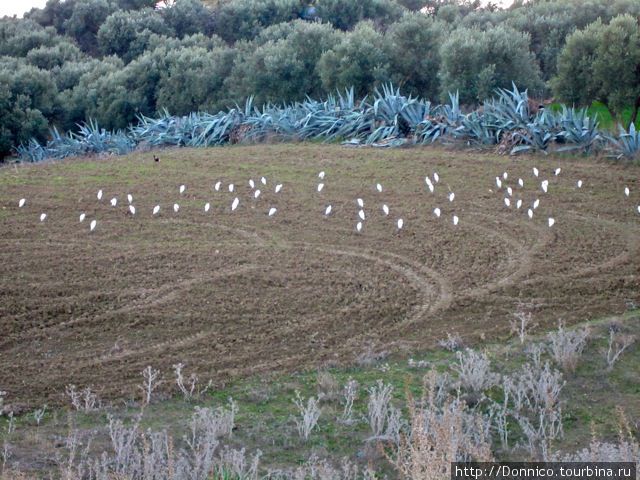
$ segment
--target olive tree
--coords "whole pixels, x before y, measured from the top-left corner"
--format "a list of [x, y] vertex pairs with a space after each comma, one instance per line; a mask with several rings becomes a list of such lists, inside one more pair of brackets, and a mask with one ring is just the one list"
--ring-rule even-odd
[[151, 33], [168, 36], [174, 36], [174, 31], [165, 22], [162, 16], [156, 11], [149, 9], [144, 9], [137, 11], [117, 11], [110, 15], [101, 26], [97, 35], [98, 45], [102, 53], [106, 55], [117, 55], [127, 63], [142, 54], [148, 45], [148, 39]]
[[492, 95], [496, 88], [509, 88], [513, 82], [520, 87], [530, 89], [534, 95], [542, 92], [544, 87], [534, 55], [529, 51], [529, 38], [527, 34], [519, 32], [511, 28], [501, 25], [485, 31], [474, 28], [455, 29], [441, 47], [440, 91], [442, 100], [446, 100], [449, 92], [459, 91], [460, 103], [471, 104], [481, 102]]
[[156, 95], [157, 99], [156, 106], [157, 110], [167, 109], [173, 115], [184, 115], [194, 111], [209, 110], [214, 110], [222, 108], [227, 100], [227, 96], [223, 86], [233, 64], [234, 50], [227, 47], [219, 47], [211, 50], [201, 47], [188, 47], [175, 50], [168, 50], [164, 55], [165, 67], [160, 73]]
[[588, 105], [595, 100], [601, 101], [610, 111], [613, 117], [620, 119], [621, 112], [627, 107], [632, 106], [631, 123], [636, 121], [640, 107], [640, 30], [638, 19], [626, 14], [615, 17], [607, 26], [599, 20], [570, 35], [558, 59], [558, 73], [552, 82], [555, 94], [564, 102], [582, 105]]
[[214, 32], [228, 42], [233, 43], [240, 40], [250, 40], [254, 38], [265, 28], [272, 25], [297, 19], [303, 16], [305, 9], [305, 2], [301, 0], [232, 0], [220, 4], [215, 13], [215, 23]]
[[47, 133], [49, 124], [48, 119], [54, 114], [56, 107], [57, 88], [55, 84], [47, 72], [31, 65], [25, 64], [23, 60], [8, 60], [0, 61], [0, 159], [10, 154], [12, 147], [28, 141], [33, 137], [43, 141]]
[[446, 28], [444, 24], [430, 17], [420, 13], [412, 13], [403, 16], [399, 21], [391, 25], [386, 34], [391, 76], [393, 83], [402, 88], [403, 92], [431, 99], [437, 99], [439, 91], [439, 84], [438, 73], [440, 66], [440, 45], [445, 37]]
[[315, 4], [317, 8], [317, 17], [323, 21], [330, 23], [340, 30], [351, 30], [355, 25], [364, 20], [371, 20], [380, 25], [385, 26], [390, 24], [399, 19], [406, 10], [398, 3], [392, 0], [362, 0], [358, 1], [346, 0], [317, 0]]
[[232, 74], [226, 82], [233, 97], [239, 100], [254, 95], [256, 103], [273, 102], [287, 102], [304, 99], [306, 95], [317, 97], [323, 93], [321, 79], [316, 66], [323, 53], [337, 45], [340, 40], [340, 33], [327, 24], [311, 23], [297, 21], [290, 24], [291, 28], [282, 31], [284, 37], [276, 40], [273, 29], [270, 36], [274, 39], [258, 44], [256, 42], [237, 44], [238, 52]]
[[376, 31], [371, 22], [362, 22], [351, 32], [346, 33], [335, 47], [325, 52], [321, 57], [318, 63], [318, 69], [323, 87], [328, 92], [353, 87], [356, 94], [360, 96], [372, 92], [377, 86], [390, 80], [390, 61], [384, 35]]

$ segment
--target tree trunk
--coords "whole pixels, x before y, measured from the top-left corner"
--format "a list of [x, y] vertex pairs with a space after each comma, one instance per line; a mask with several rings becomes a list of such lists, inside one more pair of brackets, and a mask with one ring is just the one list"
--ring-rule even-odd
[[632, 124], [635, 124], [638, 114], [640, 107], [640, 94], [636, 99], [630, 120], [629, 124], [627, 128], [628, 131]]

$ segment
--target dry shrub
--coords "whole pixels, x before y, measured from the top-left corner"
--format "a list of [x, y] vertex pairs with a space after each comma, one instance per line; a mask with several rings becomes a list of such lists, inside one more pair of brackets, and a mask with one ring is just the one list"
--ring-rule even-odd
[[473, 392], [481, 392], [495, 385], [499, 381], [499, 376], [491, 372], [490, 361], [486, 353], [480, 353], [468, 348], [464, 352], [456, 351], [456, 356], [458, 363], [452, 367], [458, 374], [459, 380], [462, 387]]
[[566, 454], [556, 453], [552, 459], [556, 461], [577, 462], [631, 462], [636, 463], [640, 468], [640, 445], [634, 435], [624, 412], [621, 407], [617, 407], [618, 421], [618, 433], [619, 437], [617, 443], [606, 442], [596, 437], [595, 432], [592, 433], [592, 439], [590, 445], [586, 448], [571, 454]]
[[339, 397], [340, 390], [340, 386], [335, 377], [329, 371], [319, 371], [317, 375], [317, 382], [318, 400], [328, 402], [336, 401]]
[[410, 433], [400, 435], [400, 440], [397, 446], [383, 449], [386, 457], [403, 478], [410, 480], [439, 480], [450, 477], [451, 462], [462, 461], [491, 461], [493, 458], [486, 420], [481, 415], [471, 411], [459, 400], [447, 396], [440, 405], [437, 399], [438, 389], [438, 374], [432, 370], [424, 378], [423, 397], [418, 404], [407, 392], [410, 421]]
[[548, 334], [548, 339], [551, 341], [550, 348], [552, 356], [557, 363], [566, 372], [571, 372], [575, 371], [579, 359], [585, 347], [590, 332], [585, 328], [577, 330], [566, 330], [563, 323], [561, 321], [557, 330]]

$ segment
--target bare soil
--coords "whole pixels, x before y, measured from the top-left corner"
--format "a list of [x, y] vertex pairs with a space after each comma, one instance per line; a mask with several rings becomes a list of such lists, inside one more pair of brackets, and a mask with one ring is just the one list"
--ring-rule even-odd
[[[639, 169], [590, 159], [522, 157], [514, 159], [480, 153], [427, 149], [376, 150], [310, 145], [273, 145], [161, 151], [157, 165], [151, 152], [104, 159], [77, 159], [43, 165], [0, 168], [0, 375], [0, 387], [16, 407], [63, 403], [65, 385], [93, 386], [104, 400], [130, 398], [147, 364], [168, 372], [177, 361], [218, 385], [253, 373], [295, 370], [331, 363], [347, 364], [372, 345], [387, 350], [428, 348], [451, 331], [470, 339], [507, 337], [510, 317], [525, 303], [541, 326], [552, 327], [560, 318], [569, 324], [624, 311], [630, 303], [640, 304], [640, 194]], [[523, 202], [521, 210], [503, 205], [507, 184]], [[362, 233], [356, 233], [358, 196], [364, 199], [366, 216]], [[436, 172], [441, 176], [432, 195], [423, 178]], [[251, 177], [263, 193], [256, 201], [247, 182]], [[525, 212], [537, 197], [541, 204], [530, 221]], [[496, 191], [495, 176], [510, 173], [501, 191]], [[317, 193], [318, 171], [326, 171], [324, 191]], [[127, 193], [133, 194], [136, 216], [127, 213]], [[540, 190], [540, 180], [549, 179], [549, 193]], [[237, 195], [241, 204], [234, 213], [229, 205]], [[385, 202], [392, 211], [386, 218], [380, 207]], [[155, 204], [162, 206], [159, 216], [150, 214]], [[217, 180], [224, 182], [220, 193], [212, 188]], [[396, 219], [404, 218], [404, 229], [397, 231]], [[328, 203], [334, 207], [330, 217], [323, 215]], [[279, 210], [272, 218], [266, 215], [272, 205]], [[97, 219], [96, 231], [89, 232], [90, 220]], [[276, 182], [284, 185], [280, 194], [273, 193]], [[432, 213], [435, 206], [442, 209], [441, 219]], [[549, 216], [557, 221], [551, 229], [546, 225]], [[95, 196], [99, 188], [105, 191], [101, 202]], [[540, 169], [540, 178], [533, 177], [532, 166]], [[113, 196], [119, 198], [116, 208], [108, 203]], [[626, 185], [632, 190], [629, 199], [622, 192]], [[226, 187], [231, 181], [237, 186], [233, 194]], [[451, 221], [454, 213], [461, 221], [456, 227]], [[456, 192], [453, 203], [446, 198], [450, 191]], [[18, 200], [24, 197], [27, 205], [18, 209]], [[87, 219], [79, 224], [79, 213], [86, 212]]]

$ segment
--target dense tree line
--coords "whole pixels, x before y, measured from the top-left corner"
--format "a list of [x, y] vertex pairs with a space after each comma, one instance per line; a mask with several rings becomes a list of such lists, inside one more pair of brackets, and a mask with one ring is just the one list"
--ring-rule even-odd
[[164, 8], [157, 8], [155, 0], [49, 0], [43, 9], [33, 9], [22, 19], [0, 18], [0, 159], [10, 153], [12, 147], [33, 137], [44, 140], [52, 127], [66, 131], [91, 118], [108, 129], [124, 128], [140, 115], [154, 115], [165, 110], [176, 116], [199, 110], [216, 111], [254, 96], [254, 104], [292, 102], [353, 86], [358, 95], [368, 94], [383, 83], [392, 82], [406, 93], [436, 101], [445, 99], [450, 91], [459, 91], [462, 104], [476, 104], [501, 87], [509, 87], [512, 81], [538, 98], [553, 96], [577, 106], [600, 100], [616, 115], [626, 106], [640, 108], [640, 1], [634, 0], [532, 0], [518, 3], [506, 10], [482, 6], [475, 0], [220, 0], [205, 4], [198, 0], [169, 0]]

